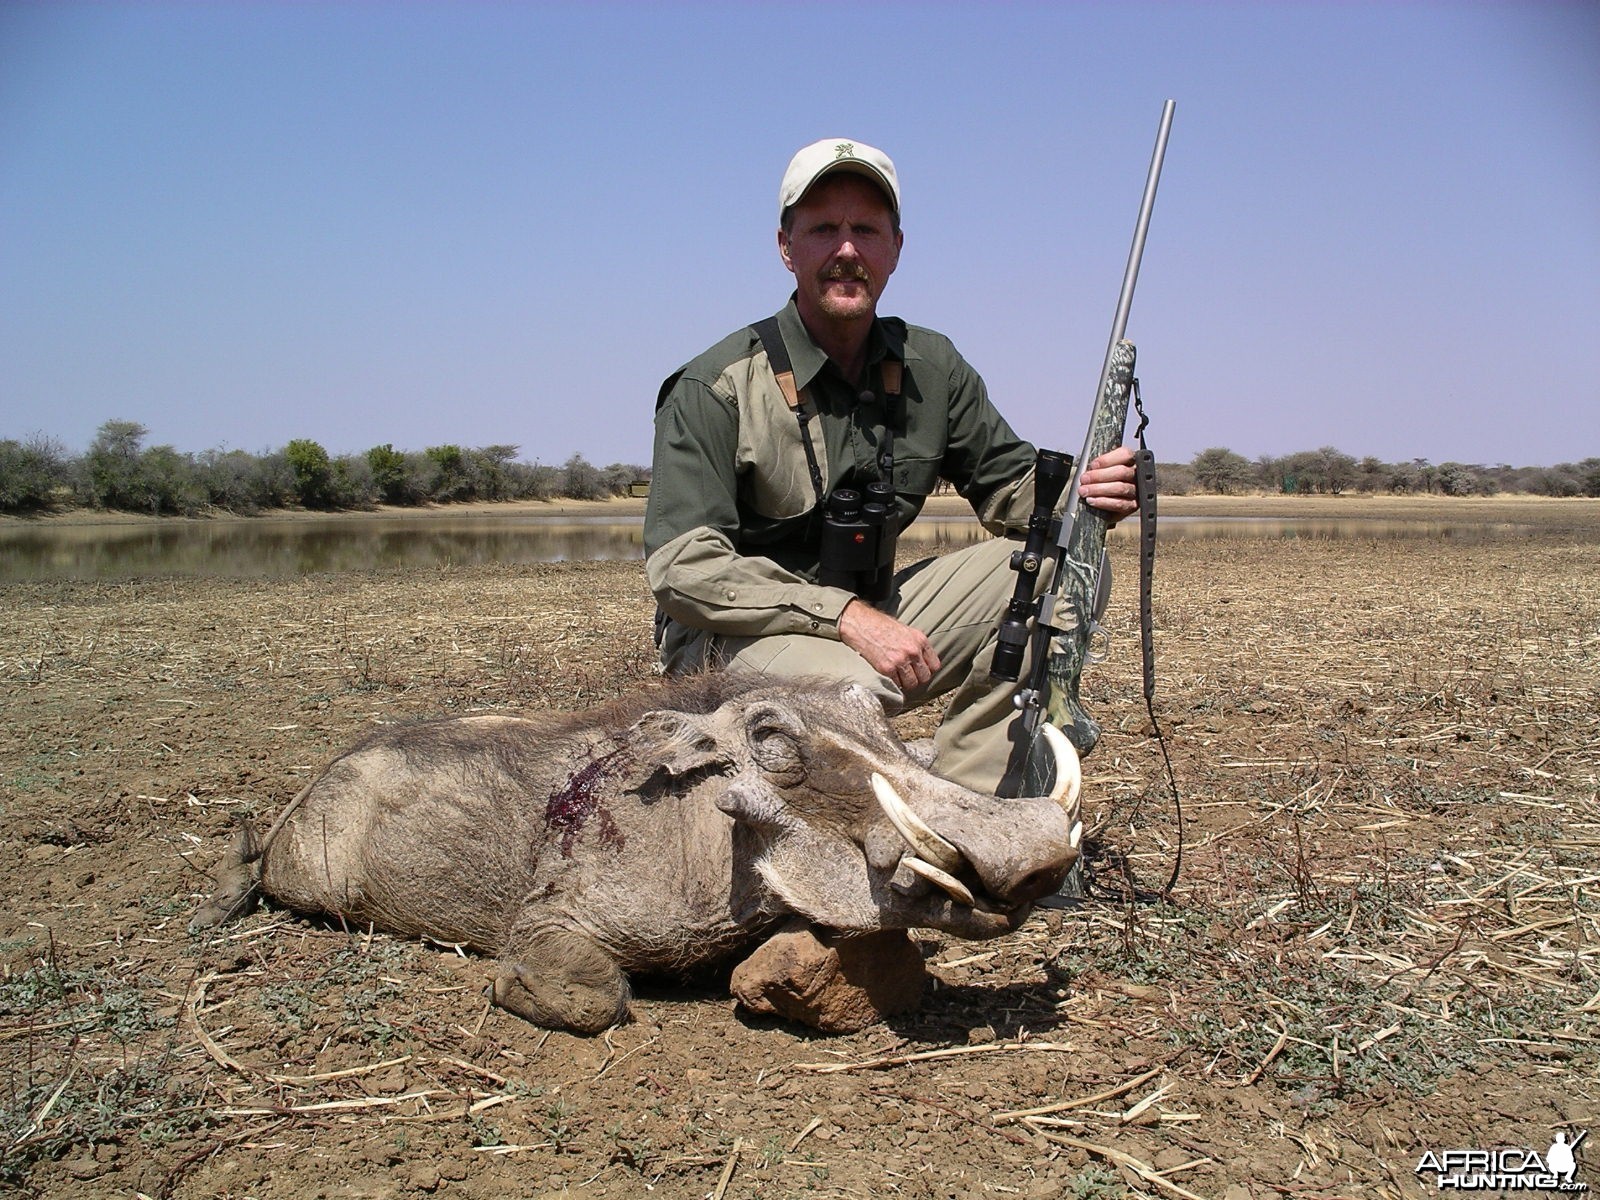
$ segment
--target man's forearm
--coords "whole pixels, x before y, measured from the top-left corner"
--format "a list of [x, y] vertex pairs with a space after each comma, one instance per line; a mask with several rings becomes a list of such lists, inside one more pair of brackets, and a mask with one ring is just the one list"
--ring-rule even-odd
[[729, 636], [759, 636], [796, 633], [838, 639], [839, 617], [854, 596], [842, 589], [820, 586], [763, 558], [739, 555], [724, 534], [704, 527], [678, 536], [654, 552], [646, 560], [647, 581], [664, 611], [682, 624]]

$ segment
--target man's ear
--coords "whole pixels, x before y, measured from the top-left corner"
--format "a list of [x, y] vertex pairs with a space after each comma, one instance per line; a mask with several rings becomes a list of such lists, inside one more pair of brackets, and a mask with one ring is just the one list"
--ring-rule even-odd
[[788, 270], [793, 273], [794, 267], [790, 257], [789, 248], [789, 237], [781, 227], [777, 230], [777, 243], [781, 259]]

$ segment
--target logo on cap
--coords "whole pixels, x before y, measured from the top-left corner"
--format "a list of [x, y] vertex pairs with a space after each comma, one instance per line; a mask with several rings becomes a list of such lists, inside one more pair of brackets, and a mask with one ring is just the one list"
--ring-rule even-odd
[[835, 161], [845, 159], [854, 158], [854, 143], [850, 142], [840, 142], [835, 147]]

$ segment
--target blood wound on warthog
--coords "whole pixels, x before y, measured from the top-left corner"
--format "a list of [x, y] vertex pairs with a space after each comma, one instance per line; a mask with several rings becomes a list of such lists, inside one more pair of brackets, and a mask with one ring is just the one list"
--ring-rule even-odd
[[598, 811], [600, 843], [610, 849], [621, 849], [626, 841], [608, 811], [600, 808], [599, 786], [614, 769], [612, 762], [623, 751], [619, 749], [587, 764], [572, 774], [561, 788], [551, 793], [546, 807], [546, 823], [549, 828], [561, 830], [561, 852], [564, 857], [571, 857], [574, 842], [589, 820]]

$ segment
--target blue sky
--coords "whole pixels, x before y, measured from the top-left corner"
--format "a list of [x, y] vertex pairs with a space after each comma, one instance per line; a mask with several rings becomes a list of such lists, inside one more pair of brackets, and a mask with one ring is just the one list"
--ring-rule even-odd
[[1176, 121], [1131, 321], [1157, 456], [1178, 462], [1219, 444], [1251, 457], [1333, 445], [1360, 457], [1546, 465], [1600, 454], [1600, 3], [1205, 4], [44, 4], [0, 3], [0, 437], [51, 436], [80, 451], [108, 418], [143, 422], [153, 444], [262, 451], [307, 436], [335, 451], [515, 443], [526, 460], [649, 461], [651, 403], [661, 378], [726, 333], [779, 307], [791, 286], [774, 249], [777, 183], [792, 151], [817, 137], [851, 136], [894, 156], [904, 185], [905, 252], [882, 308], [951, 335], [1021, 435], [1073, 451], [1081, 442], [1162, 101], [1177, 99]]

